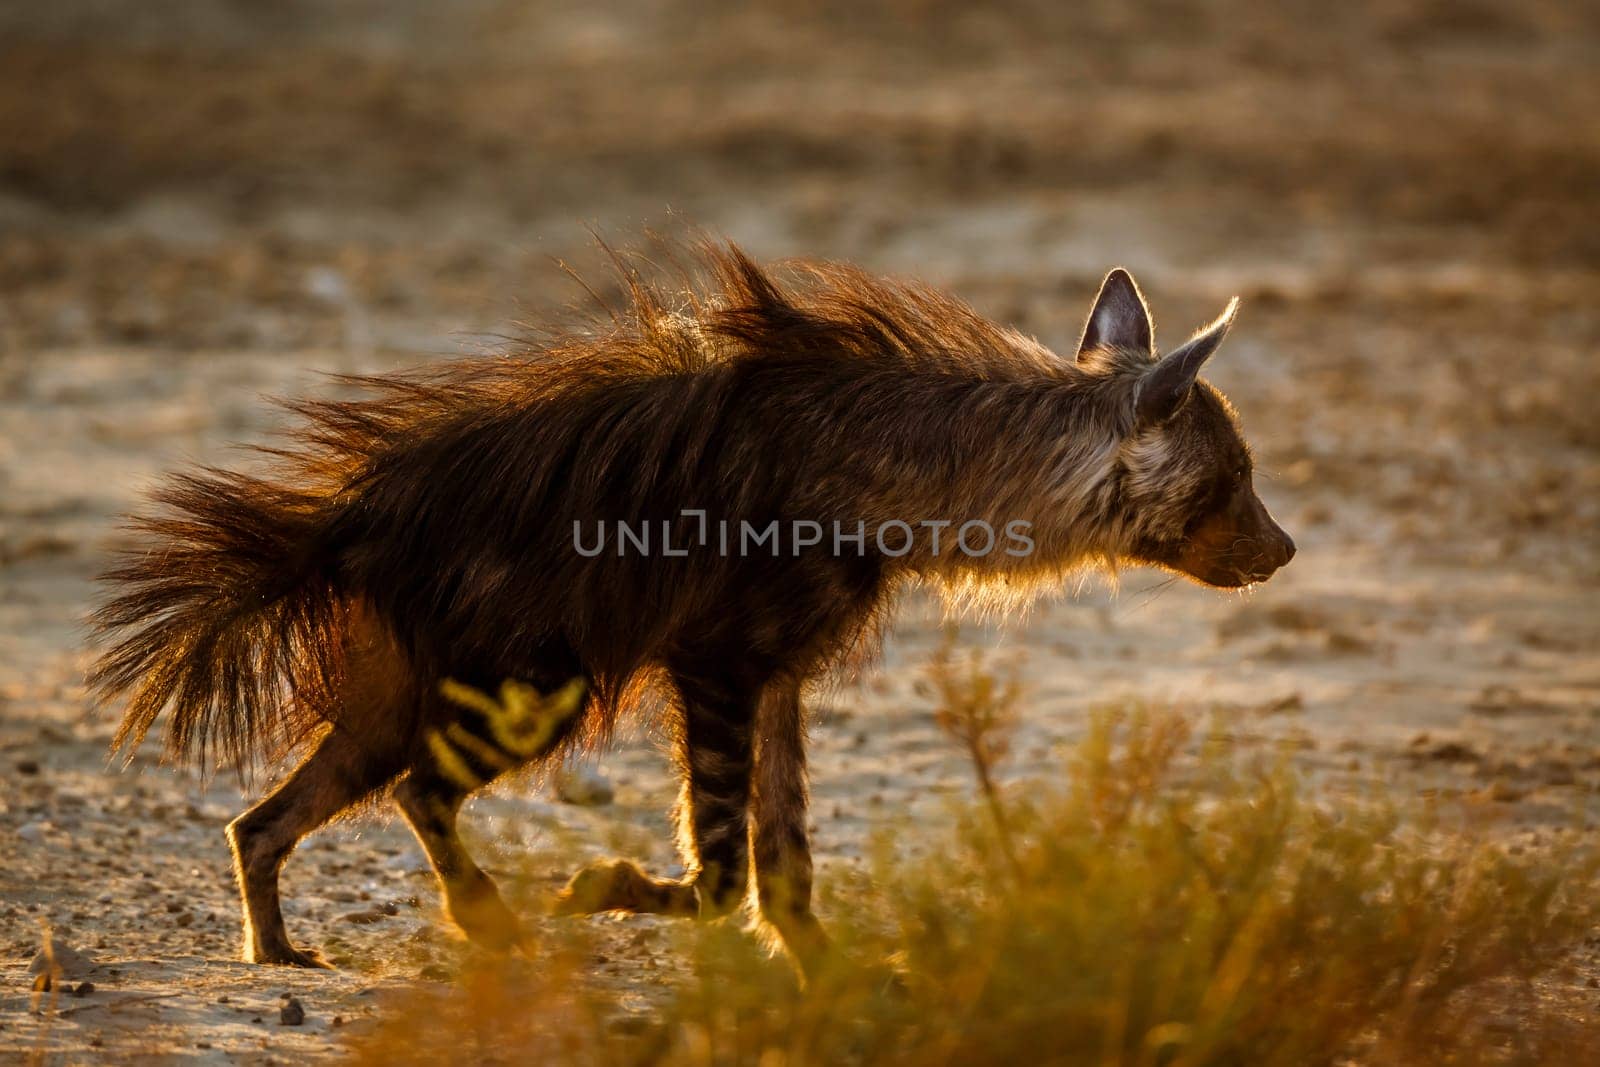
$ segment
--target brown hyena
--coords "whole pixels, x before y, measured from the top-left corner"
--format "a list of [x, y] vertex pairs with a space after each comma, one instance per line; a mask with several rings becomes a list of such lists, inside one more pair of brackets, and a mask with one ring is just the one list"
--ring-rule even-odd
[[620, 714], [638, 706], [668, 709], [683, 779], [679, 816], [687, 876], [659, 880], [620, 860], [577, 873], [557, 906], [568, 913], [625, 910], [714, 917], [740, 906], [753, 876], [759, 911], [806, 967], [826, 945], [812, 912], [802, 691], [871, 644], [897, 590], [924, 581], [963, 599], [1025, 597], [1084, 567], [1150, 563], [1223, 588], [1266, 580], [1295, 550], [1253, 491], [1251, 458], [1226, 399], [1196, 375], [1228, 330], [1235, 305], [1177, 349], [1158, 358], [1144, 301], [1126, 271], [1107, 275], [1073, 358], [1063, 358], [944, 295], [828, 263], [803, 263], [769, 273], [731, 247], [703, 251], [701, 282], [672, 298], [625, 270], [631, 307], [501, 359], [459, 362], [408, 375], [358, 380], [364, 399], [292, 403], [303, 421], [262, 478], [210, 468], [169, 482], [154, 516], [138, 521], [148, 539], [108, 574], [116, 593], [96, 616], [109, 645], [92, 673], [99, 694], [129, 696], [117, 745], [136, 746], [167, 707], [166, 752], [210, 767], [308, 753], [276, 790], [228, 826], [245, 915], [244, 958], [261, 963], [317, 964], [289, 940], [279, 906], [278, 871], [298, 840], [352, 806], [389, 791], [437, 870], [448, 912], [472, 940], [503, 949], [519, 943], [518, 923], [456, 836], [455, 816], [466, 795], [501, 774], [607, 738]]

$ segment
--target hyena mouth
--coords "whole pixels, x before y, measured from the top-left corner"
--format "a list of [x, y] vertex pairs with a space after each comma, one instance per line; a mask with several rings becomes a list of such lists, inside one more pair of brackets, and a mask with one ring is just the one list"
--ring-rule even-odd
[[1292, 538], [1261, 508], [1263, 522], [1250, 524], [1256, 528], [1244, 530], [1225, 511], [1201, 523], [1185, 540], [1153, 555], [1155, 562], [1207, 586], [1229, 589], [1239, 588], [1267, 581], [1293, 558], [1297, 549]]
[[1239, 588], [1263, 582], [1274, 576], [1295, 554], [1294, 542], [1279, 530], [1280, 536], [1267, 541], [1239, 546], [1238, 550], [1218, 556], [1194, 558], [1195, 554], [1187, 553], [1176, 562], [1176, 567], [1187, 575], [1205, 584], [1220, 588]]
[[1281, 568], [1274, 566], [1258, 566], [1247, 569], [1228, 566], [1192, 566], [1168, 565], [1183, 575], [1201, 584], [1217, 589], [1240, 589], [1264, 582], [1271, 578]]

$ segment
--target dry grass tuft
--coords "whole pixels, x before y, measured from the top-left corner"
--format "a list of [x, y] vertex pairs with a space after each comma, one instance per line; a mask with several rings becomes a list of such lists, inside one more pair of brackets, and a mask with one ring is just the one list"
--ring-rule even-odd
[[718, 923], [687, 931], [694, 968], [657, 1016], [632, 1014], [585, 979], [583, 924], [546, 927], [547, 957], [532, 965], [476, 973], [446, 991], [416, 994], [352, 1047], [362, 1063], [413, 1063], [448, 1060], [662, 1064], [957, 1064], [999, 1062], [1141, 1065], [1380, 1063], [1578, 1063], [1600, 1034], [1539, 1004], [1532, 980], [1556, 967], [1600, 919], [1596, 856], [1571, 844], [1519, 854], [1435, 828], [1425, 816], [1384, 803], [1320, 802], [1286, 765], [1265, 766], [1216, 739], [1194, 739], [1185, 718], [1140, 707], [1102, 712], [1068, 760], [1062, 786], [1003, 790], [994, 777], [1018, 690], [947, 648], [929, 669], [943, 724], [973, 758], [979, 796], [959, 808], [924, 860], [905, 860], [886, 842], [869, 877], [833, 879], [824, 913], [840, 949], [838, 966], [805, 989], [746, 932]]

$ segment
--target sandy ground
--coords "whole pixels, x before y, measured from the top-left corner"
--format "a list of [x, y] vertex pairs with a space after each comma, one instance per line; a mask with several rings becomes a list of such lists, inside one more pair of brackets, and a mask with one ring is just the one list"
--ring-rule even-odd
[[[140, 755], [126, 771], [106, 764], [115, 711], [87, 706], [80, 622], [120, 514], [174, 464], [230, 461], [229, 443], [261, 439], [278, 423], [261, 396], [327, 388], [317, 372], [390, 369], [459, 351], [573, 296], [552, 259], [593, 263], [586, 223], [626, 243], [642, 227], [706, 226], [764, 255], [824, 254], [941, 283], [1059, 348], [1071, 346], [1100, 273], [1119, 262], [1138, 274], [1169, 344], [1239, 292], [1243, 314], [1209, 376], [1240, 408], [1262, 472], [1259, 490], [1301, 546], [1285, 573], [1246, 596], [1222, 596], [1135, 571], [967, 635], [1017, 661], [1031, 689], [1010, 778], [1050, 776], [1093, 707], [1138, 699], [1216, 715], [1242, 746], [1282, 746], [1327, 790], [1439, 797], [1444, 817], [1520, 840], [1591, 820], [1600, 801], [1600, 426], [1597, 422], [1600, 254], [1594, 233], [1598, 24], [1561, 6], [1370, 5], [1354, 15], [1291, 8], [1276, 17], [1135, 16], [1112, 4], [1065, 23], [1044, 5], [992, 18], [937, 3], [893, 5], [871, 19], [822, 2], [780, 16], [707, 4], [637, 4], [609, 17], [561, 4], [538, 14], [476, 1], [444, 21], [423, 5], [345, 5], [332, 25], [299, 10], [271, 20], [203, 2], [181, 25], [131, 4], [101, 2], [0, 17], [0, 882], [0, 1056], [271, 1061], [333, 1053], [341, 1029], [366, 1025], [389, 987], [449, 978], [468, 953], [438, 921], [432, 881], [410, 836], [384, 812], [318, 834], [291, 860], [284, 879], [291, 931], [342, 967], [317, 975], [236, 964], [235, 900], [221, 828], [248, 800], [229, 779], [205, 784]], [[910, 601], [874, 674], [819, 698], [813, 739], [815, 844], [822, 873], [858, 861], [875, 830], [936, 825], [944, 796], [970, 785], [916, 683], [940, 633], [936, 606]], [[617, 851], [671, 869], [666, 813], [675, 789], [647, 725], [598, 762], [616, 794], [605, 806], [572, 806], [531, 785], [501, 787], [469, 809], [470, 835], [528, 913], [583, 859]], [[604, 948], [592, 971], [646, 1009], [678, 964], [670, 924], [597, 918]], [[91, 991], [30, 1010], [28, 967], [46, 925], [94, 960]], [[1552, 992], [1576, 1015], [1598, 1010], [1589, 958], [1575, 958]], [[279, 1023], [285, 992], [306, 1007], [302, 1026]]]

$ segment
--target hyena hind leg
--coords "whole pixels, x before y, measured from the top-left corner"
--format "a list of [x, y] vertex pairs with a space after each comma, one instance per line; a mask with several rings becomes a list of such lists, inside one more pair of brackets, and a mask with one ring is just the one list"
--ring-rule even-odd
[[281, 910], [279, 876], [282, 865], [301, 839], [345, 811], [377, 794], [404, 771], [410, 759], [417, 706], [406, 665], [391, 637], [360, 603], [355, 603], [345, 637], [346, 671], [336, 695], [336, 713], [311, 752], [275, 790], [226, 827], [243, 910], [243, 959], [250, 963], [326, 966], [314, 953], [298, 950], [289, 940]]
[[452, 703], [451, 720], [441, 729], [429, 730], [423, 752], [394, 792], [396, 804], [426, 853], [438, 879], [446, 913], [474, 944], [496, 952], [507, 952], [523, 944], [521, 924], [503, 900], [493, 880], [477, 865], [461, 841], [457, 827], [458, 812], [469, 795], [498, 777], [548, 754], [575, 724], [588, 687], [581, 677], [547, 695], [513, 681], [502, 685], [498, 698], [448, 682], [443, 691]]
[[364, 745], [347, 730], [332, 727], [309, 756], [272, 793], [230, 823], [227, 832], [242, 900], [243, 922], [243, 959], [249, 963], [328, 967], [315, 953], [298, 950], [289, 939], [281, 910], [279, 876], [283, 864], [302, 838], [387, 785], [404, 768], [404, 757], [396, 746], [374, 749]]

